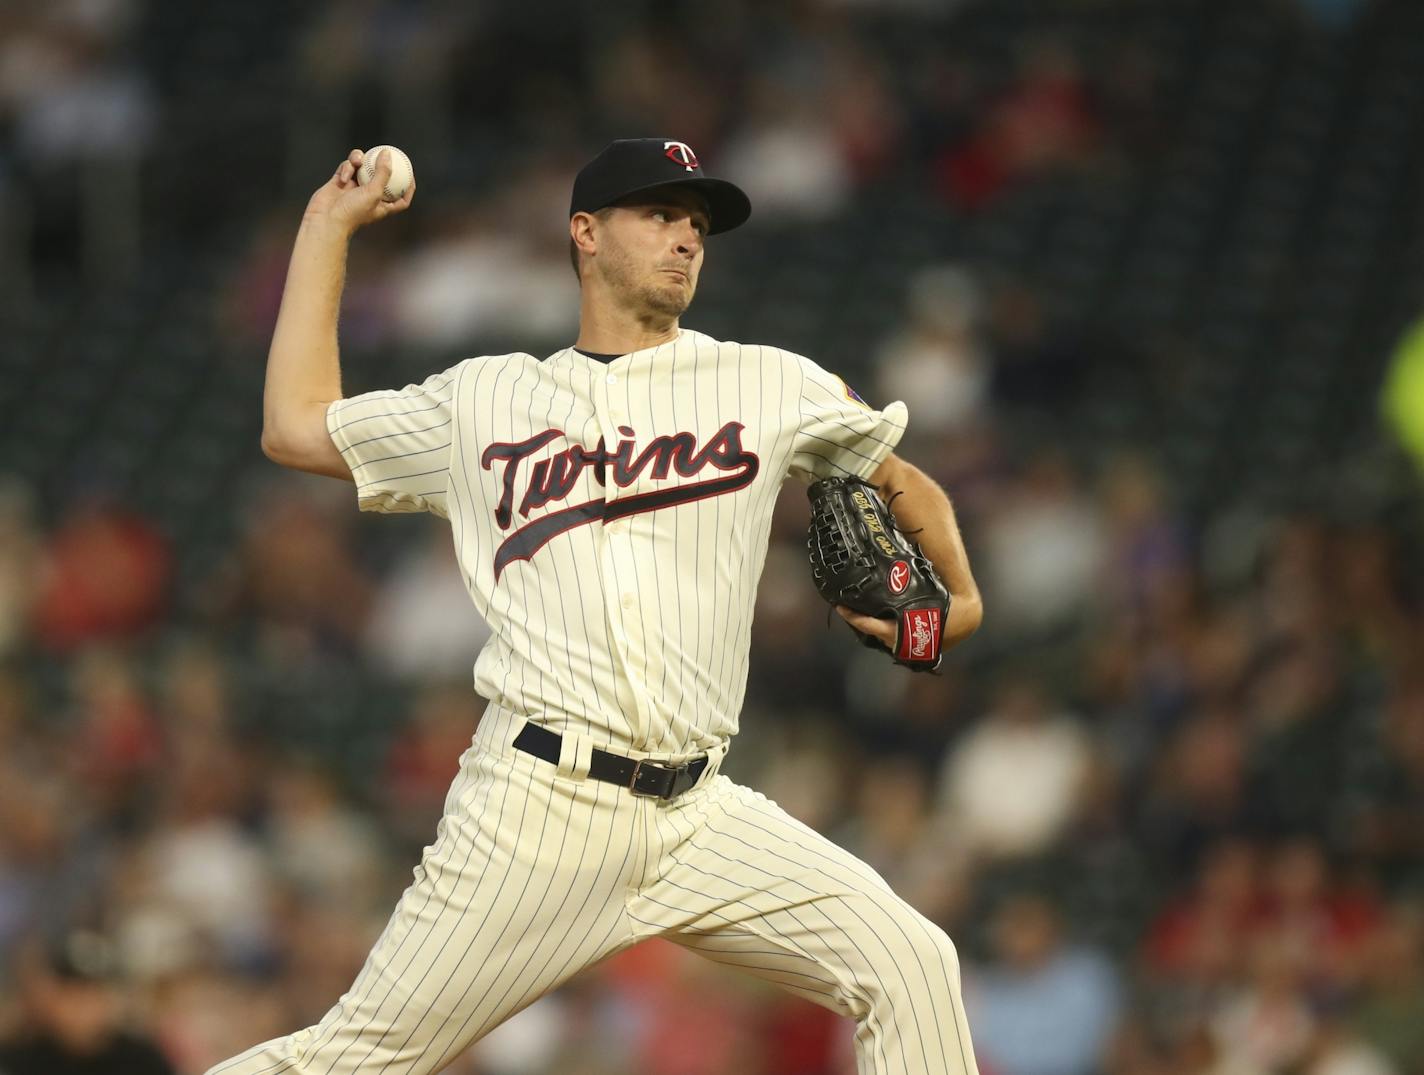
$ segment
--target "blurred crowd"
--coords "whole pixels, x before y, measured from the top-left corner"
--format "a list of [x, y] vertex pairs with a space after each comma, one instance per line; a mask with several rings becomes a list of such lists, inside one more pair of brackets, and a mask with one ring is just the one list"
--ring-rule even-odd
[[[982, 633], [944, 677], [909, 677], [828, 627], [803, 565], [804, 494], [784, 491], [759, 600], [747, 710], [727, 768], [860, 855], [959, 942], [981, 1067], [1005, 1075], [1077, 1075], [1085, 1072], [1407, 1074], [1424, 1068], [1424, 688], [1417, 567], [1387, 528], [1314, 516], [1182, 518], [1149, 459], [1123, 453], [1090, 473], [1050, 448], [1014, 449], [999, 432], [1017, 406], [995, 396], [995, 346], [963, 272], [942, 266], [909, 289], [912, 308], [934, 290], [936, 315], [884, 340], [877, 385], [927, 405], [902, 451], [941, 479], [954, 497], [990, 610]], [[317, 1019], [353, 976], [435, 825], [447, 784], [481, 714], [467, 675], [486, 631], [467, 603], [443, 522], [358, 519], [345, 484], [278, 474], [254, 493], [241, 537], [207, 579], [176, 589], [171, 544], [135, 506], [93, 498], [43, 526], [29, 490], [11, 484], [0, 499], [0, 933], [10, 1030], [45, 1024], [45, 957], [91, 932], [112, 948], [113, 987], [177, 1071], [192, 1072], [244, 1045]], [[830, 1074], [849, 1071], [848, 1026], [656, 943], [608, 963], [491, 1036], [455, 1069], [489, 1075], [581, 1072]], [[376, 563], [361, 537], [374, 526], [404, 527], [395, 559]], [[99, 989], [94, 980], [61, 959], [63, 989]]]
[[[948, 253], [910, 271], [851, 380], [870, 401], [908, 400], [912, 425], [900, 452], [942, 482], [954, 500], [986, 602], [986, 625], [938, 678], [905, 675], [829, 624], [804, 566], [804, 493], [783, 492], [758, 601], [746, 712], [725, 769], [864, 858], [959, 944], [976, 1048], [984, 1075], [1420, 1075], [1424, 1066], [1424, 581], [1403, 530], [1372, 513], [1254, 508], [1223, 488], [1219, 504], [1184, 504], [1150, 438], [1076, 451], [1069, 433], [1101, 354], [1058, 331], [1041, 291]], [[216, 556], [191, 559], [155, 488], [138, 498], [94, 482], [50, 489], [0, 473], [0, 1075], [195, 1072], [258, 1041], [316, 1021], [349, 983], [407, 881], [482, 712], [469, 671], [488, 633], [466, 600], [446, 525], [435, 519], [359, 519], [347, 484], [281, 474], [260, 459], [256, 438]], [[823, 0], [668, 7], [655, 22], [640, 9], [459, 4], [357, 1], [305, 6], [271, 60], [285, 81], [286, 177], [258, 170], [252, 188], [214, 184], [211, 229], [232, 217], [244, 236], [203, 311], [211, 338], [261, 359], [279, 300], [297, 202], [363, 131], [398, 130], [433, 192], [418, 226], [365, 240], [353, 254], [342, 345], [359, 354], [397, 345], [443, 353], [507, 335], [567, 344], [577, 304], [562, 233], [569, 176], [586, 142], [629, 130], [676, 132], [751, 192], [759, 228], [836, 219], [863, 195], [910, 186], [959, 218], [991, 217], [1004, 193], [1042, 173], [1108, 174], [1152, 158], [1162, 142], [1158, 82], [1173, 60], [1130, 42], [1090, 57], [1050, 33], [1019, 42], [1009, 63], [981, 68], [928, 31], [963, 5], [955, 0]], [[0, 193], [0, 266], [35, 276], [137, 262], [156, 218], [93, 171], [135, 184], [160, 132], [182, 124], [183, 89], [144, 58], [182, 6], [135, 0], [65, 0], [0, 8]], [[461, 1075], [842, 1075], [852, 1071], [849, 1023], [654, 941], [596, 968], [503, 1026], [449, 1069]], [[1338, 32], [1368, 6], [1351, 0], [1280, 1], [1314, 33]], [[868, 42], [865, 19], [897, 29], [900, 53]]]

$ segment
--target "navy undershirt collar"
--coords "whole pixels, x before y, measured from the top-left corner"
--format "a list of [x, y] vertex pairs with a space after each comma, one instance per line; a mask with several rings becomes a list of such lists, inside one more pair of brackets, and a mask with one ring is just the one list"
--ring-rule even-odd
[[591, 352], [575, 347], [574, 350], [583, 355], [589, 358], [606, 363], [625, 356], [619, 354], [607, 354]]

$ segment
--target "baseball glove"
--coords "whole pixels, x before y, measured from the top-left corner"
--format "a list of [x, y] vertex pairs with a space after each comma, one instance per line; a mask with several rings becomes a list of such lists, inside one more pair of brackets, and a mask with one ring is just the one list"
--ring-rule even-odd
[[874, 617], [895, 620], [897, 627], [895, 647], [889, 650], [881, 640], [851, 627], [865, 645], [891, 653], [896, 662], [917, 671], [938, 670], [950, 597], [930, 561], [897, 525], [874, 485], [860, 478], [836, 478], [818, 480], [807, 489], [811, 505], [808, 547], [814, 583], [825, 600]]

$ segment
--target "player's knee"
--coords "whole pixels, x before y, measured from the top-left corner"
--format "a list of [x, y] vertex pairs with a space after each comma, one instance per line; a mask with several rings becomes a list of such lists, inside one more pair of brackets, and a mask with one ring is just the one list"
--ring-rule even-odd
[[928, 936], [928, 947], [933, 951], [935, 959], [943, 969], [950, 982], [957, 988], [960, 978], [960, 964], [956, 946], [947, 933], [934, 923], [922, 919]]
[[893, 915], [889, 928], [879, 931], [882, 941], [881, 963], [874, 972], [879, 995], [894, 1002], [901, 1002], [900, 993], [908, 993], [912, 997], [948, 996], [958, 992], [960, 979], [959, 959], [955, 945], [945, 931], [906, 905]]

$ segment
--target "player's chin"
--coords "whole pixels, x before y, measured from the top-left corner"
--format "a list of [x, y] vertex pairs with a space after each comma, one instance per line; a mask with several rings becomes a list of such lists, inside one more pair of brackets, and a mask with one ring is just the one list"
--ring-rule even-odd
[[647, 295], [648, 305], [660, 313], [676, 317], [681, 315], [689, 306], [693, 295], [693, 289], [690, 284], [679, 283], [675, 284], [666, 284], [650, 288]]

